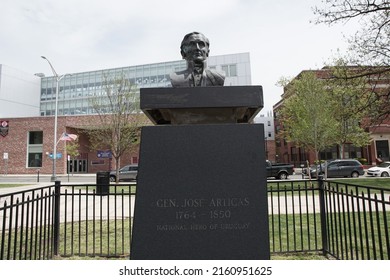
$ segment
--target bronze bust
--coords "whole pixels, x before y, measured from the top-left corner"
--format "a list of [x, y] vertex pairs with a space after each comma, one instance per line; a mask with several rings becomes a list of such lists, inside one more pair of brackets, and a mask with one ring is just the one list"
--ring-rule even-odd
[[185, 35], [180, 46], [182, 58], [187, 61], [187, 69], [182, 71], [170, 73], [170, 77], [171, 83], [173, 87], [187, 87], [210, 86], [224, 86], [225, 72], [207, 68], [207, 59], [209, 55], [209, 40], [201, 33], [197, 32], [193, 32]]

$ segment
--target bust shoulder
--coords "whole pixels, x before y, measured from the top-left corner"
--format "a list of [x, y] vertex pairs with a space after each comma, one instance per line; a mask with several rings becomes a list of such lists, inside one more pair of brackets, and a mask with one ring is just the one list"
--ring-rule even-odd
[[[225, 72], [214, 69], [210, 69], [208, 68], [204, 71], [203, 76], [204, 74], [204, 80], [203, 85], [206, 86], [223, 86], [224, 84], [225, 76]], [[184, 70], [170, 73], [170, 77], [171, 83], [173, 87], [186, 87], [191, 86], [191, 83], [193, 83], [191, 73], [188, 69]]]
[[179, 87], [188, 86], [190, 77], [190, 73], [188, 70], [184, 70], [182, 71], [174, 72], [170, 73], [170, 77], [171, 83], [173, 87]]
[[225, 76], [225, 72], [223, 71], [218, 70], [214, 69], [206, 69], [206, 75], [208, 79], [211, 83], [211, 85], [216, 86], [223, 86], [224, 84]]

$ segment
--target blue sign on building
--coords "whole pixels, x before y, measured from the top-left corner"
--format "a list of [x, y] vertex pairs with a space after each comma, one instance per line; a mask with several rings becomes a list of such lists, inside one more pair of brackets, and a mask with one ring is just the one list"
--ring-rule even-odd
[[[61, 159], [62, 157], [62, 153], [57, 153], [56, 155], [56, 159]], [[50, 159], [53, 159], [53, 153], [50, 153], [49, 156]]]
[[98, 150], [97, 153], [97, 157], [100, 158], [112, 158], [112, 154], [110, 150]]

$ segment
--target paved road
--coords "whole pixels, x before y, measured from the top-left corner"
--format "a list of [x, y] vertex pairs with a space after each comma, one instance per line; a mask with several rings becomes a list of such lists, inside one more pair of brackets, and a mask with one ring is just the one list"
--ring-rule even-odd
[[[41, 175], [43, 174], [37, 175], [8, 175], [0, 174], [0, 184], [5, 183], [29, 183], [46, 186], [49, 185], [54, 184], [54, 182], [51, 182], [51, 175], [47, 174]], [[71, 175], [58, 175], [57, 178], [59, 180], [64, 184], [69, 183], [75, 183], [73, 184], [81, 183], [85, 183], [96, 184], [96, 174], [73, 174], [75, 175], [69, 174]], [[302, 180], [302, 174], [298, 173], [291, 176], [289, 176], [288, 180]], [[368, 177], [364, 175], [360, 177], [369, 178], [376, 178], [374, 177]], [[274, 179], [268, 178], [272, 181]]]
[[[0, 174], [0, 184], [5, 183], [29, 183], [46, 186], [49, 185], [54, 184], [54, 182], [51, 182], [51, 175], [46, 174], [44, 175], [8, 175]], [[64, 184], [68, 183], [85, 183], [96, 184], [96, 174], [75, 174], [73, 175], [58, 175], [57, 178], [59, 180]], [[299, 180], [303, 177], [299, 174], [295, 175], [289, 176], [289, 180]]]

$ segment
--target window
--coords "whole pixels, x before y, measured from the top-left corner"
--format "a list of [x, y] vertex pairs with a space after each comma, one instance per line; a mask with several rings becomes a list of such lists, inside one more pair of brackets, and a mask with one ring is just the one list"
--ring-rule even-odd
[[41, 144], [42, 146], [43, 142], [43, 132], [41, 131], [33, 131], [29, 132], [29, 144]]
[[138, 171], [138, 166], [130, 166], [129, 169], [129, 171]]
[[229, 70], [229, 69], [228, 65], [223, 65], [222, 67], [222, 71], [224, 71], [226, 76], [228, 76]]
[[28, 153], [27, 160], [27, 166], [30, 167], [42, 167], [42, 160], [43, 140], [43, 132], [41, 131], [30, 131], [28, 134], [28, 144], [27, 149]]
[[230, 76], [237, 76], [237, 74], [236, 65], [230, 65]]
[[237, 75], [237, 66], [234, 64], [230, 64], [232, 65], [222, 65], [222, 69], [225, 73], [226, 77], [238, 76]]
[[42, 167], [42, 153], [31, 153], [31, 151], [28, 155], [28, 167]]
[[320, 152], [320, 159], [325, 160], [335, 159], [338, 158], [337, 155], [337, 146], [333, 146], [333, 147], [325, 149], [324, 151]]
[[344, 147], [344, 158], [358, 158], [362, 157], [362, 154], [361, 150], [363, 150], [359, 147], [356, 147], [351, 144], [345, 144]]

